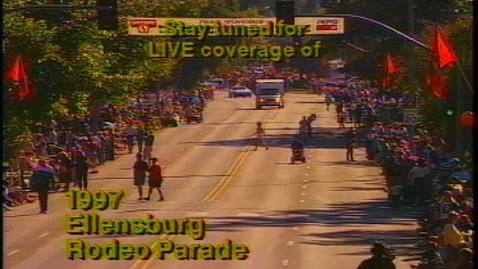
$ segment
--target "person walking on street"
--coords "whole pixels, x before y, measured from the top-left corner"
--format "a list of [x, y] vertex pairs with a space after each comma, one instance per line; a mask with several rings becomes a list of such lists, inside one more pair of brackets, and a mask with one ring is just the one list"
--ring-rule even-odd
[[261, 122], [257, 122], [256, 125], [256, 130], [253, 136], [255, 139], [255, 146], [254, 151], [256, 151], [259, 145], [265, 147], [265, 150], [267, 150], [270, 148], [265, 144], [264, 139], [265, 135], [265, 131], [262, 126], [262, 124]]
[[133, 167], [134, 175], [134, 185], [137, 186], [138, 190], [138, 200], [143, 200], [143, 187], [145, 183], [146, 179], [146, 172], [149, 170], [148, 163], [144, 160], [142, 155], [138, 153], [136, 156], [136, 162], [135, 162]]
[[80, 156], [80, 152], [82, 151], [79, 145], [75, 143], [74, 143], [72, 147], [71, 158], [72, 166], [72, 175], [73, 187], [77, 187], [78, 185], [78, 177], [76, 169], [76, 159], [79, 154]]
[[328, 92], [325, 97], [326, 109], [326, 111], [329, 111], [330, 110], [330, 106], [332, 102], [332, 98], [330, 94]]
[[69, 189], [72, 179], [73, 175], [73, 164], [71, 159], [66, 152], [62, 151], [59, 155], [59, 171], [58, 175], [60, 182], [64, 184], [64, 191], [68, 193]]
[[355, 145], [356, 141], [355, 140], [355, 132], [354, 128], [350, 128], [350, 129], [346, 134], [346, 160], [349, 161], [355, 162], [353, 153], [354, 155], [353, 149]]
[[354, 112], [353, 110], [354, 118], [354, 123], [355, 127], [360, 127], [362, 123], [362, 113], [363, 111], [362, 104], [358, 103], [355, 107]]
[[316, 119], [316, 114], [311, 114], [310, 116], [306, 118], [306, 126], [307, 138], [312, 138], [312, 124]]
[[160, 197], [159, 201], [163, 201], [164, 197], [162, 193], [161, 188], [163, 180], [162, 169], [161, 165], [157, 163], [158, 159], [154, 157], [151, 160], [152, 163], [149, 169], [149, 182], [148, 180], [149, 185], [148, 196], [144, 199], [148, 201], [150, 200], [153, 189], [157, 189], [158, 193]]
[[88, 178], [89, 162], [87, 157], [84, 151], [78, 151], [76, 154], [74, 161], [74, 166], [75, 172], [77, 179], [78, 186], [80, 190], [87, 190], [88, 186]]
[[143, 151], [145, 139], [145, 136], [144, 127], [139, 127], [137, 131], [136, 139], [138, 146], [138, 153], [140, 153], [140, 155]]
[[133, 124], [131, 123], [129, 123], [126, 127], [124, 131], [124, 133], [126, 137], [126, 142], [128, 150], [129, 154], [133, 153], [133, 149], [135, 138], [137, 135], [137, 129], [131, 125]]
[[346, 127], [345, 128], [346, 114], [344, 113], [340, 113], [339, 115], [338, 113], [337, 120], [339, 124], [339, 129], [345, 129]]
[[336, 104], [336, 112], [337, 116], [342, 113], [344, 113], [344, 102], [342, 101]]
[[33, 191], [37, 192], [38, 196], [39, 203], [40, 209], [40, 214], [46, 214], [48, 207], [48, 195], [50, 187], [50, 182], [54, 180], [54, 169], [47, 164], [45, 160], [40, 160], [37, 167], [36, 166], [31, 179], [31, 185]]
[[299, 122], [299, 135], [304, 139], [306, 138], [307, 130], [307, 117], [305, 116], [303, 116], [301, 120]]
[[143, 159], [149, 163], [151, 159], [151, 154], [152, 154], [155, 137], [153, 133], [152, 132], [148, 132], [145, 138], [144, 142]]

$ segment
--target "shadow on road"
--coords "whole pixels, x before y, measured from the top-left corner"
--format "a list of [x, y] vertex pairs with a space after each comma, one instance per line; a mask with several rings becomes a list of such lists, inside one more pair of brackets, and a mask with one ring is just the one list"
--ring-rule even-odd
[[332, 191], [372, 191], [383, 190], [383, 187], [336, 187], [338, 188], [333, 188]]
[[[208, 230], [215, 231], [232, 231], [243, 230], [258, 227], [279, 227], [314, 226], [321, 227], [321, 233], [312, 233], [302, 234], [301, 244], [329, 245], [371, 245], [372, 241], [380, 240], [392, 245], [398, 251], [408, 249], [411, 245], [417, 241], [416, 232], [410, 227], [412, 223], [420, 213], [417, 211], [408, 209], [399, 211], [393, 211], [389, 206], [387, 201], [379, 200], [369, 200], [369, 201], [357, 203], [343, 203], [333, 204], [322, 210], [301, 210], [275, 211], [263, 217], [237, 217], [237, 216], [214, 218], [209, 218]], [[359, 229], [357, 225], [366, 226], [380, 225], [392, 224], [399, 227], [392, 230], [382, 231], [368, 231], [365, 229]], [[327, 227], [341, 228], [344, 231], [327, 232]]]
[[249, 111], [252, 110], [259, 110], [254, 107], [249, 107], [247, 108], [236, 108], [235, 110]]
[[[305, 139], [305, 143], [306, 148], [321, 148], [325, 149], [334, 148], [341, 148], [345, 149], [345, 140], [344, 135], [345, 131], [337, 128], [327, 127], [323, 127], [319, 128], [315, 128], [313, 132], [314, 133], [312, 138]], [[291, 143], [294, 138], [294, 134], [287, 133], [279, 134], [268, 134], [267, 130], [281, 130], [288, 131], [292, 129], [288, 128], [284, 128], [278, 129], [270, 128], [266, 128], [266, 137], [264, 138], [264, 142], [271, 147], [276, 148], [289, 148]], [[235, 147], [242, 147], [250, 143], [252, 144], [254, 140], [250, 137], [245, 139], [221, 140], [202, 142], [183, 142], [186, 144], [197, 144], [203, 146], [212, 146]]]
[[325, 102], [323, 101], [297, 101], [294, 103], [303, 104], [325, 104]]
[[248, 124], [253, 125], [251, 124], [256, 124], [256, 121], [252, 121], [248, 122], [237, 122], [229, 123], [219, 122], [203, 123], [200, 124], [204, 125], [233, 125], [244, 124]]
[[[353, 162], [347, 161], [340, 161], [336, 162], [321, 162], [321, 165], [340, 166], [364, 166], [375, 167], [377, 166], [375, 162], [371, 161], [357, 161]], [[344, 153], [345, 155], [345, 152]]]
[[219, 177], [230, 176], [228, 175], [176, 175], [172, 176], [164, 176], [164, 178], [192, 178], [197, 177], [201, 178], [214, 177]]

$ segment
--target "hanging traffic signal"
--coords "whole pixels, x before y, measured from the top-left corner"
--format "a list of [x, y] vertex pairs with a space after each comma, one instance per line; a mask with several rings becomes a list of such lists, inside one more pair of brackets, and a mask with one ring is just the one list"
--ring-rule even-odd
[[276, 1], [275, 12], [276, 10], [276, 21], [278, 22], [282, 20], [285, 24], [290, 25], [294, 25], [295, 23], [295, 5], [294, 1]]
[[448, 109], [445, 111], [445, 115], [449, 117], [452, 117], [454, 115], [454, 111], [452, 109]]
[[105, 8], [105, 9], [97, 11], [98, 17], [98, 29], [101, 30], [107, 30], [114, 31], [119, 29], [118, 10], [118, 5], [117, 0], [97, 0], [96, 5], [96, 7], [101, 8]]

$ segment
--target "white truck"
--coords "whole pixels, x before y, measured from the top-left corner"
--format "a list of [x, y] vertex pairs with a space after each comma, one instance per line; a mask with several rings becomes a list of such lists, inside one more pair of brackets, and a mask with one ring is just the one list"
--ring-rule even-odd
[[254, 87], [256, 99], [256, 109], [261, 109], [267, 106], [276, 106], [279, 108], [284, 108], [284, 96], [286, 84], [284, 79], [256, 79], [255, 82], [255, 87]]

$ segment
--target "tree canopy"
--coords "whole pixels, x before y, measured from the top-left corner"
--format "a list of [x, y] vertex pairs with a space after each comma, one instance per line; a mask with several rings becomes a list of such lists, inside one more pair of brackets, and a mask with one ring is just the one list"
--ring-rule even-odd
[[[157, 82], [165, 84], [175, 81], [181, 82], [180, 87], [191, 88], [201, 79], [205, 70], [213, 68], [221, 64], [221, 60], [209, 59], [158, 59], [150, 58], [147, 48], [150, 41], [164, 41], [159, 37], [131, 37], [127, 35], [126, 21], [121, 20], [119, 31], [98, 31], [96, 20], [96, 13], [88, 11], [62, 12], [40, 11], [7, 14], [4, 19], [4, 61], [8, 70], [17, 56], [22, 55], [27, 59], [29, 70], [29, 77], [36, 90], [35, 97], [29, 100], [18, 100], [14, 91], [6, 90], [8, 116], [7, 127], [13, 136], [37, 125], [52, 119], [68, 119], [86, 114], [94, 102], [100, 101], [115, 104], [129, 101], [127, 97]], [[243, 9], [239, 0], [189, 0], [175, 1], [153, 0], [125, 0], [119, 2], [120, 19], [128, 16], [147, 17], [233, 17], [257, 16], [255, 9]], [[8, 9], [32, 5], [66, 4], [73, 5], [85, 5], [84, 0], [54, 0], [32, 1], [7, 0], [3, 2], [3, 9]], [[207, 40], [211, 42], [230, 42], [223, 40]], [[86, 1], [90, 5], [94, 5], [96, 1]]]

